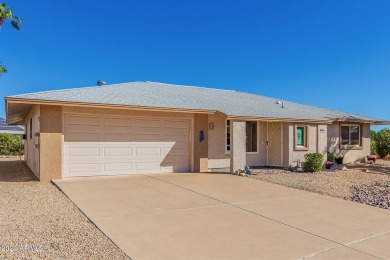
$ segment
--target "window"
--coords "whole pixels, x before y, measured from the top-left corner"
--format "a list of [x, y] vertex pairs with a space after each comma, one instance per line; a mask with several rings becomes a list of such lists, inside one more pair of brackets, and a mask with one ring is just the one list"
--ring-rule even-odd
[[308, 127], [305, 125], [295, 125], [295, 150], [308, 150]]
[[29, 133], [30, 137], [29, 135], [30, 139], [32, 139], [32, 131], [33, 133], [32, 129], [33, 125], [32, 127], [32, 118], [30, 118], [29, 127]]
[[229, 153], [230, 151], [230, 120], [227, 120], [226, 129], [226, 152]]
[[257, 122], [246, 122], [246, 152], [257, 152]]
[[[246, 122], [246, 152], [257, 152], [257, 122]], [[231, 133], [230, 129], [231, 125], [230, 120], [227, 120], [226, 127], [226, 153], [230, 153], [231, 146], [230, 133]]]
[[360, 125], [341, 125], [341, 146], [360, 146]]

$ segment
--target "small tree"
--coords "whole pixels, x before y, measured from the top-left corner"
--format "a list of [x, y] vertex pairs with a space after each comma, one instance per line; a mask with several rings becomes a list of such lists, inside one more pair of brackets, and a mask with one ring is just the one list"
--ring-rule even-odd
[[[0, 29], [5, 21], [10, 21], [13, 28], [17, 30], [21, 30], [22, 28], [21, 26], [22, 20], [20, 17], [16, 16], [13, 14], [13, 10], [8, 7], [6, 3], [1, 3], [0, 6]], [[2, 74], [7, 73], [7, 70], [0, 64], [0, 76], [1, 78]]]
[[376, 133], [376, 147], [378, 155], [382, 158], [384, 158], [388, 155], [390, 154], [390, 129], [385, 128]]
[[377, 135], [377, 132], [373, 130], [371, 130], [370, 133], [370, 143], [371, 153], [372, 155], [376, 155], [378, 154], [377, 151], [377, 143], [376, 139]]

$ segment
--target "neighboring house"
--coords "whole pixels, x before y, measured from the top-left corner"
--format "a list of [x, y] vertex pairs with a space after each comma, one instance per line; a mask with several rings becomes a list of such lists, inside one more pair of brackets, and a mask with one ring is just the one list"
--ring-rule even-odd
[[21, 136], [25, 134], [25, 130], [24, 130], [23, 126], [17, 125], [9, 125], [7, 124], [5, 119], [4, 118], [0, 118], [0, 133], [4, 133], [9, 134]]
[[42, 180], [46, 180], [78, 176], [87, 176], [129, 174], [149, 172], [196, 172], [230, 168], [231, 173], [246, 165], [255, 166], [273, 166], [284, 167], [295, 166], [298, 160], [303, 161], [305, 153], [318, 152], [325, 156], [328, 150], [336, 154], [343, 154], [345, 162], [358, 161], [370, 153], [370, 124], [389, 124], [390, 122], [369, 117], [310, 106], [290, 102], [248, 93], [197, 87], [191, 87], [150, 82], [132, 82], [128, 83], [41, 92], [6, 97], [7, 123], [12, 124], [25, 124], [27, 133], [26, 162], [36, 175]]

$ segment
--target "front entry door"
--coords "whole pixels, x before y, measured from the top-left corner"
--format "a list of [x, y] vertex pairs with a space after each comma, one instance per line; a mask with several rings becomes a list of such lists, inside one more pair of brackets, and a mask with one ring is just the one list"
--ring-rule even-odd
[[282, 151], [283, 153], [282, 140], [282, 123], [278, 122], [268, 122], [267, 133], [267, 164], [270, 166], [282, 166], [283, 164]]

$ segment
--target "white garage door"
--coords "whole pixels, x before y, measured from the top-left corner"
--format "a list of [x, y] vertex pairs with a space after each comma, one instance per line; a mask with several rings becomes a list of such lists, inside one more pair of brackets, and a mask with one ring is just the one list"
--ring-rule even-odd
[[108, 175], [161, 172], [189, 172], [189, 120], [181, 120], [160, 118], [116, 117], [97, 115], [86, 115], [66, 114], [65, 117], [63, 177]]

